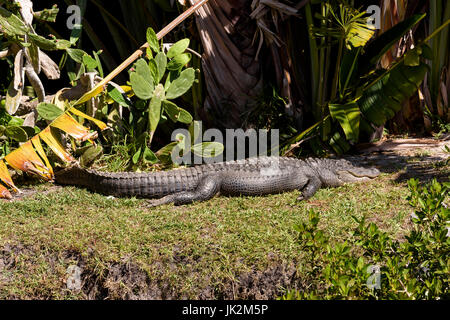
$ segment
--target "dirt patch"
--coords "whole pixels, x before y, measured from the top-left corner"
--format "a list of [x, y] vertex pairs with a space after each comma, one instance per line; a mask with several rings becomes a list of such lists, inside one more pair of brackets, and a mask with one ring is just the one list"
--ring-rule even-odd
[[[134, 300], [159, 300], [186, 299], [187, 297], [176, 288], [170, 286], [166, 278], [152, 277], [130, 258], [125, 258], [118, 262], [109, 263], [101, 267], [93, 267], [96, 255], [92, 252], [87, 255], [72, 251], [57, 252], [51, 253], [34, 248], [7, 244], [0, 252], [0, 288], [15, 280], [12, 271], [16, 266], [18, 256], [26, 257], [21, 263], [21, 268], [28, 264], [33, 264], [38, 256], [46, 261], [50, 267], [49, 273], [58, 274], [60, 279], [58, 283], [60, 296], [79, 299], [96, 300], [113, 300], [117, 299]], [[196, 299], [202, 300], [211, 299], [274, 299], [284, 293], [283, 289], [295, 287], [299, 280], [296, 273], [295, 264], [286, 265], [280, 262], [273, 261], [267, 269], [262, 271], [256, 270], [235, 275], [233, 280], [227, 279], [206, 279], [204, 288], [199, 287]], [[51, 293], [46, 291], [40, 292], [39, 288], [34, 294], [23, 296], [8, 296], [7, 299], [53, 299], [55, 292]], [[163, 275], [165, 270], [180, 263], [185, 263], [187, 259], [176, 259], [170, 262], [156, 261], [152, 265], [159, 269], [156, 273]], [[73, 276], [67, 271], [75, 269], [79, 270], [79, 287], [73, 285]], [[196, 272], [194, 267], [189, 272]], [[188, 273], [182, 277], [189, 277]], [[218, 284], [213, 287], [212, 283]]]
[[45, 190], [39, 190], [32, 186], [19, 187], [20, 191], [20, 193], [14, 193], [12, 199], [0, 199], [0, 201], [10, 202], [14, 201], [18, 201], [29, 198], [33, 197], [34, 195], [38, 193], [44, 195], [60, 190], [60, 189], [64, 187], [57, 185], [47, 184]]
[[448, 181], [449, 175], [449, 167], [447, 163], [450, 155], [446, 148], [450, 148], [450, 140], [422, 139], [407, 138], [409, 139], [387, 139], [376, 143], [360, 145], [358, 148], [357, 155], [349, 156], [347, 158], [358, 162], [377, 166], [381, 171], [386, 173], [395, 174], [394, 181], [399, 182], [403, 182], [415, 177], [422, 182], [427, 182], [434, 178], [440, 181]]
[[[147, 273], [132, 262], [125, 263], [115, 263], [110, 265], [103, 279], [99, 278], [95, 273], [85, 272], [83, 291], [86, 295], [88, 299], [105, 299], [158, 300], [185, 299], [186, 297], [175, 289], [170, 287], [167, 283], [161, 279], [150, 279]], [[215, 282], [222, 284], [216, 287], [209, 285], [199, 289], [199, 293], [197, 299], [201, 300], [220, 299], [274, 299], [283, 293], [285, 288], [292, 288], [298, 280], [294, 265], [288, 266], [280, 264], [269, 267], [269, 268], [263, 271], [254, 271], [237, 275], [236, 280], [232, 281], [223, 279]]]
[[106, 270], [103, 270], [102, 274], [98, 274], [95, 270], [89, 269], [84, 270], [82, 277], [83, 286], [82, 290], [87, 299], [94, 300], [116, 299], [139, 300], [150, 300], [171, 299], [170, 294], [168, 294], [168, 288], [164, 288], [158, 281], [153, 281], [148, 277], [147, 273], [138, 266], [129, 260], [128, 262], [114, 263], [110, 264]]
[[2, 251], [1, 249], [0, 252], [0, 285], [5, 284], [11, 281], [11, 277], [9, 274], [9, 270], [11, 270], [15, 265], [16, 264], [15, 255], [23, 249], [21, 248], [7, 244]]
[[277, 264], [271, 266], [263, 271], [254, 271], [242, 274], [238, 276], [237, 281], [231, 281], [225, 282], [224, 289], [220, 297], [222, 299], [242, 299], [246, 300], [251, 299], [262, 300], [273, 299], [283, 294], [285, 289], [295, 287], [295, 284], [299, 281], [294, 264], [289, 265]]

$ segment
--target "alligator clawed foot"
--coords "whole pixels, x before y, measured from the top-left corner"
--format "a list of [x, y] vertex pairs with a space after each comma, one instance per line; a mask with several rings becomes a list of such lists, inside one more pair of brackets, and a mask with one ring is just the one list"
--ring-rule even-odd
[[150, 208], [166, 204], [172, 203], [174, 200], [174, 195], [169, 195], [159, 199], [155, 199], [146, 201], [146, 203], [145, 207]]
[[153, 200], [149, 200], [145, 202], [145, 206], [143, 207], [147, 208], [151, 208], [159, 206], [163, 204], [165, 204], [160, 200], [162, 199], [157, 199]]

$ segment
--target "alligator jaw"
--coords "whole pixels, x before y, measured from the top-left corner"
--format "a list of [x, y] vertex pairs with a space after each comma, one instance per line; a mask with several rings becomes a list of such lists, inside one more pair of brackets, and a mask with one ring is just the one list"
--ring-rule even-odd
[[380, 172], [378, 169], [374, 168], [359, 168], [355, 167], [347, 170], [340, 170], [336, 172], [338, 175], [340, 180], [347, 182], [368, 181], [375, 178], [379, 176]]

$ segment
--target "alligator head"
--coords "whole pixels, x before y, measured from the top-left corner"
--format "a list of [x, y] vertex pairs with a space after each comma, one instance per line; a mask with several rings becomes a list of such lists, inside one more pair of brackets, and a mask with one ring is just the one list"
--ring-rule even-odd
[[350, 183], [356, 182], [367, 181], [377, 177], [381, 173], [378, 169], [373, 167], [369, 167], [357, 166], [346, 160], [342, 160], [337, 162], [335, 168], [331, 168], [336, 175], [338, 179], [343, 183]]
[[320, 161], [314, 160], [309, 160], [308, 163], [313, 166], [318, 174], [320, 179], [325, 186], [339, 186], [347, 183], [351, 183], [367, 181], [376, 177], [381, 173], [378, 169], [371, 167], [365, 167], [344, 159], [337, 160], [327, 159], [321, 159]]

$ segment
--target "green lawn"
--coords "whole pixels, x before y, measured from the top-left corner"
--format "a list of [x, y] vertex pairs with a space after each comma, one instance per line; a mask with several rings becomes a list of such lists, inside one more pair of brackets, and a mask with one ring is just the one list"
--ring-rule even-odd
[[[405, 198], [408, 194], [406, 182], [396, 183], [390, 174], [384, 174], [379, 178], [368, 183], [320, 190], [309, 201], [296, 203], [298, 192], [262, 197], [244, 197], [238, 198], [218, 197], [206, 202], [181, 207], [167, 206], [149, 209], [145, 207], [145, 199], [114, 199], [73, 187], [55, 188], [48, 184], [34, 187], [38, 192], [19, 201], [0, 201], [0, 299], [19, 298], [52, 298], [65, 299], [98, 298], [275, 298], [286, 287], [294, 287], [297, 279], [301, 279], [302, 270], [296, 270], [296, 262], [302, 258], [293, 226], [308, 216], [308, 211], [312, 209], [321, 213], [321, 227], [338, 240], [345, 239], [356, 224], [351, 217], [367, 215], [368, 220], [376, 222], [382, 229], [400, 237], [409, 226], [410, 208]], [[83, 287], [81, 291], [69, 291], [66, 284], [67, 270], [70, 265], [78, 265], [82, 270]]]

